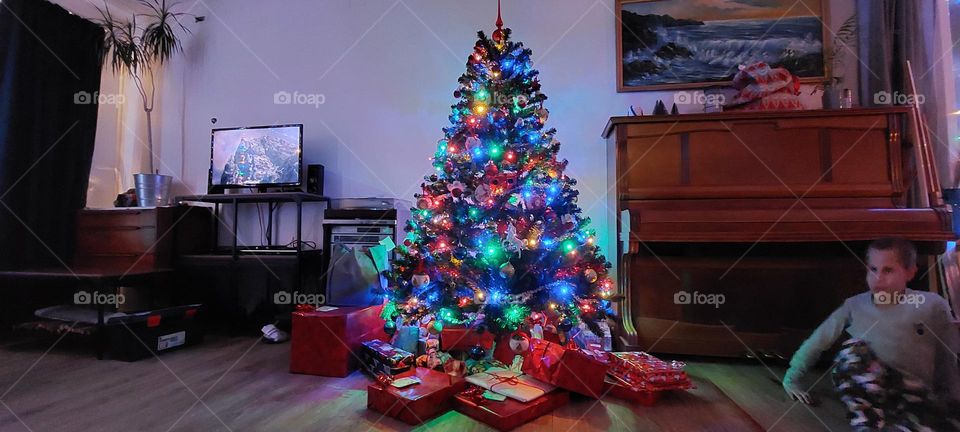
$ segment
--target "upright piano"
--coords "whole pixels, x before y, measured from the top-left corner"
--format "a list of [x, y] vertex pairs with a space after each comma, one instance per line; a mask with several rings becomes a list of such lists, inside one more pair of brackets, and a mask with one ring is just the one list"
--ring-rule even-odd
[[618, 240], [618, 281], [621, 294], [619, 341], [623, 349], [673, 353], [740, 357], [755, 355], [788, 357], [819, 323], [846, 298], [866, 290], [864, 252], [869, 241], [882, 236], [899, 236], [914, 241], [920, 251], [920, 270], [912, 288], [929, 289], [937, 280], [932, 258], [944, 251], [946, 242], [954, 239], [949, 211], [939, 199], [938, 183], [929, 155], [914, 145], [911, 110], [905, 107], [775, 112], [736, 112], [611, 118], [602, 135], [607, 139], [609, 194], [608, 208], [617, 212], [611, 230]]

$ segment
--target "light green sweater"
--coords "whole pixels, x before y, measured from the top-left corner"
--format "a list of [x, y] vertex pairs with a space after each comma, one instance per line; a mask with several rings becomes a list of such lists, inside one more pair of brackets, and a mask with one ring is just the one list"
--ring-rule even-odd
[[849, 298], [823, 322], [797, 350], [790, 362], [790, 366], [784, 378], [784, 387], [798, 389], [797, 382], [819, 358], [822, 352], [830, 348], [845, 330], [851, 337], [865, 341], [881, 362], [920, 379], [942, 399], [960, 402], [960, 374], [958, 370], [956, 354], [960, 348], [960, 336], [956, 327], [952, 324], [948, 303], [940, 296], [934, 293], [907, 289], [904, 295], [913, 303], [901, 303], [888, 306], [876, 306], [869, 291]]

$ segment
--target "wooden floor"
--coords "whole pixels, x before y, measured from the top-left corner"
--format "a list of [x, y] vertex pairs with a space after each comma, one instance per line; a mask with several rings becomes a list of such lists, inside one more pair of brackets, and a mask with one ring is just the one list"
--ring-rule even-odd
[[[133, 363], [108, 360], [97, 361], [90, 352], [61, 344], [45, 353], [51, 344], [6, 340], [0, 344], [0, 431], [364, 431], [377, 430], [486, 431], [492, 429], [461, 414], [451, 411], [415, 429], [366, 409], [366, 386], [370, 380], [358, 372], [343, 379], [288, 374], [289, 344], [266, 345], [247, 337], [211, 337], [202, 345]], [[699, 388], [666, 396], [655, 407], [634, 407], [614, 399], [607, 400], [573, 399], [571, 403], [517, 430], [579, 431], [839, 431], [848, 430], [840, 404], [829, 392], [829, 376], [822, 379], [816, 388], [823, 397], [821, 406], [809, 407], [788, 401], [772, 375], [782, 376], [783, 367], [772, 367], [772, 372], [761, 365], [735, 361], [701, 360], [688, 362], [688, 371]]]

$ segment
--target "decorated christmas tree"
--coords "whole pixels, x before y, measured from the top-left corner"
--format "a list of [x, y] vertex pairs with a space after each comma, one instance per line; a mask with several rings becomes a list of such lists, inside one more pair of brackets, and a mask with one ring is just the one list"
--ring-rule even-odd
[[547, 97], [541, 93], [537, 70], [531, 67], [531, 50], [510, 39], [512, 30], [503, 28], [500, 16], [491, 39], [481, 32], [453, 97], [458, 98], [432, 160], [436, 172], [425, 177], [397, 256], [393, 264], [392, 283], [383, 314], [390, 332], [398, 321], [428, 323], [435, 331], [449, 325], [462, 325], [498, 333], [511, 332], [531, 321], [545, 319], [565, 331], [582, 320], [595, 330], [597, 321], [611, 315], [616, 286], [607, 276], [608, 263], [599, 250], [589, 218], [581, 216], [577, 201], [576, 181], [564, 174], [568, 161], [556, 159], [561, 144], [554, 138], [556, 130], [545, 127], [549, 115], [543, 104]]

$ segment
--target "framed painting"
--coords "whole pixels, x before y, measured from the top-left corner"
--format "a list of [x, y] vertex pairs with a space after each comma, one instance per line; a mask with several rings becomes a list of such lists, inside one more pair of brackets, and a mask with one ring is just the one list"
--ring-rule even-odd
[[773, 67], [784, 67], [804, 82], [822, 82], [827, 74], [824, 53], [829, 49], [826, 24], [827, 0], [617, 0], [618, 25], [617, 36], [618, 63], [617, 68], [618, 92], [704, 87], [729, 84], [740, 66], [762, 61]]

